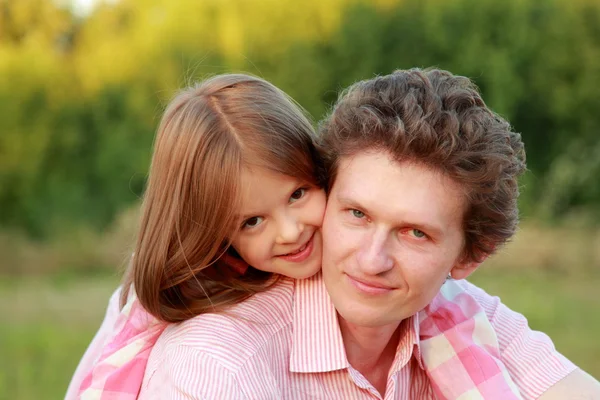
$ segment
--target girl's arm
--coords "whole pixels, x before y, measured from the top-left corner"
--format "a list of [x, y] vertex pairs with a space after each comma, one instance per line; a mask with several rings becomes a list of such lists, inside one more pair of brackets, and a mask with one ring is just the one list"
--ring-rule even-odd
[[76, 399], [77, 394], [83, 380], [90, 370], [98, 358], [106, 340], [112, 331], [115, 320], [119, 314], [119, 300], [121, 289], [120, 286], [112, 295], [109, 301], [105, 317], [99, 329], [84, 354], [78, 365], [68, 388], [65, 400]]

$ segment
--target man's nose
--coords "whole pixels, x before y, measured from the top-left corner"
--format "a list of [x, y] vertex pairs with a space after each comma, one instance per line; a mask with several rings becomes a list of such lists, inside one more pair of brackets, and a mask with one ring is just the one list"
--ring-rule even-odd
[[292, 214], [288, 213], [279, 216], [277, 226], [277, 230], [276, 243], [281, 244], [286, 244], [293, 243], [297, 242], [303, 230], [303, 224]]
[[394, 260], [390, 253], [388, 243], [388, 236], [386, 232], [382, 231], [374, 231], [363, 241], [357, 254], [357, 260], [362, 272], [369, 275], [377, 275], [386, 272], [393, 268], [394, 264]]

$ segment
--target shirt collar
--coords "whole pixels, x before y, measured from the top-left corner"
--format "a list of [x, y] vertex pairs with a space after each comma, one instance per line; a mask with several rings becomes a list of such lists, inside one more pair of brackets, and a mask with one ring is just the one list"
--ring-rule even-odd
[[[293, 318], [293, 333], [290, 360], [290, 372], [311, 373], [328, 372], [348, 368], [349, 366], [335, 308], [327, 292], [322, 279], [323, 274], [319, 273], [310, 278], [296, 281], [294, 295]], [[397, 372], [407, 364], [414, 354], [420, 367], [423, 368], [419, 340], [419, 317], [415, 315], [404, 321], [401, 328], [403, 329], [392, 368], [392, 372]]]
[[414, 355], [420, 368], [424, 369], [423, 363], [422, 361], [419, 337], [420, 333], [419, 324], [419, 319], [418, 315], [413, 315], [402, 322], [400, 329], [401, 329], [400, 340], [397, 347], [394, 361], [391, 368], [391, 373], [394, 374], [402, 369], [410, 360]]
[[310, 278], [296, 281], [294, 296], [293, 317], [293, 334], [290, 361], [290, 372], [296, 372], [313, 373], [333, 371], [349, 367], [342, 338], [337, 319], [337, 314], [324, 285], [321, 272]]

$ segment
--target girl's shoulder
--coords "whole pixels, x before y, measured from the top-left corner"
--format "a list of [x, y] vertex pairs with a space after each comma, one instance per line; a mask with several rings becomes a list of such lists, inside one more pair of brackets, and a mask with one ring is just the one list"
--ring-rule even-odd
[[232, 351], [235, 346], [247, 349], [259, 347], [266, 339], [277, 333], [292, 322], [293, 298], [295, 280], [288, 278], [281, 278], [276, 284], [264, 292], [258, 293], [246, 300], [229, 308], [223, 312], [202, 314], [183, 322], [176, 324], [172, 324], [164, 331], [159, 340], [166, 347], [188, 347], [203, 351], [215, 352]]
[[230, 393], [237, 393], [241, 390], [239, 384], [252, 375], [249, 371], [266, 371], [277, 362], [284, 363], [285, 349], [290, 346], [292, 336], [293, 300], [295, 281], [288, 278], [282, 278], [272, 287], [265, 292], [259, 293], [222, 313], [211, 313], [203, 314], [181, 323], [168, 325], [152, 349], [147, 365], [139, 398], [171, 398], [173, 393], [185, 393], [191, 398], [232, 398]]

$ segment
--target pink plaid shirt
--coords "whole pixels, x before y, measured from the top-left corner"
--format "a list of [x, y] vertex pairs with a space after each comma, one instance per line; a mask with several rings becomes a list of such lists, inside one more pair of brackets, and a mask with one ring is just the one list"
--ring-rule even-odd
[[[373, 386], [347, 361], [334, 307], [319, 275], [301, 282], [285, 278], [275, 287], [236, 306], [228, 314], [205, 314], [179, 324], [167, 326], [151, 351], [138, 399], [383, 399]], [[575, 369], [574, 365], [556, 351], [550, 339], [544, 334], [530, 330], [524, 317], [508, 309], [496, 298], [465, 281], [448, 281], [428, 308], [403, 323], [403, 333], [388, 379], [384, 399], [535, 399]]]

